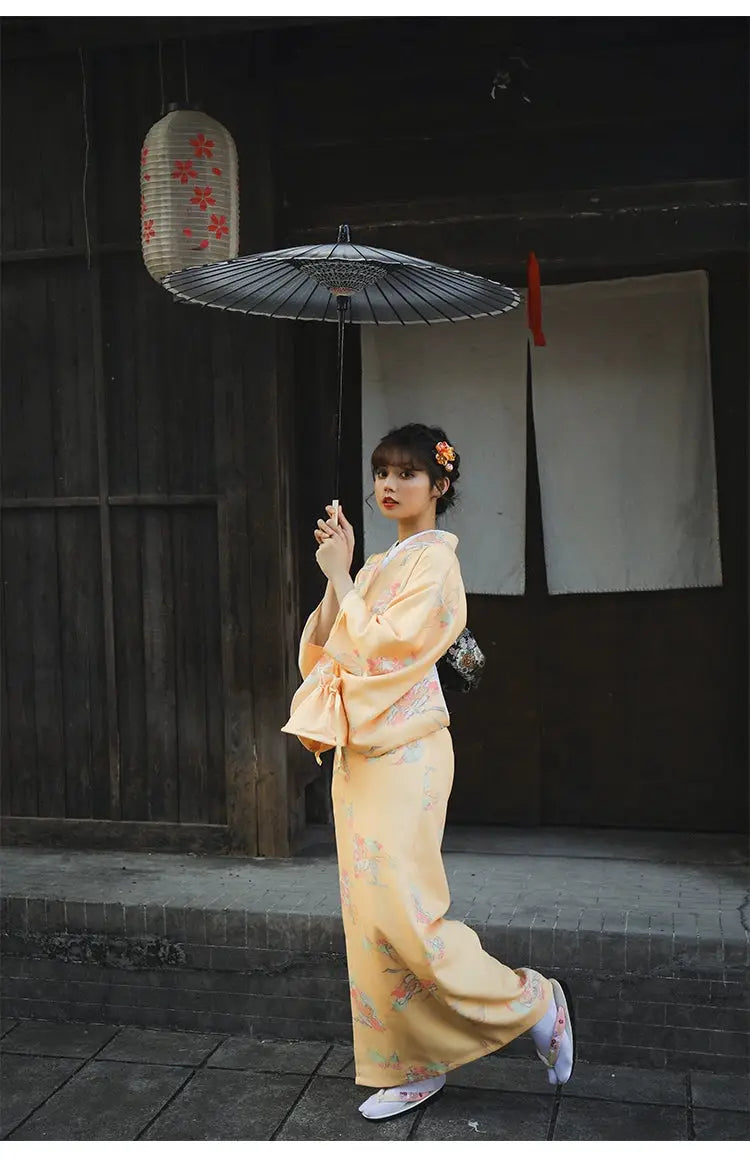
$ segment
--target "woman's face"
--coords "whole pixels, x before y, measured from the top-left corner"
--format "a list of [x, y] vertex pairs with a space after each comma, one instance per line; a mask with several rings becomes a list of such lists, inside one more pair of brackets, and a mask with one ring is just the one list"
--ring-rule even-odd
[[418, 516], [439, 498], [440, 490], [432, 485], [427, 471], [401, 462], [376, 467], [374, 479], [374, 493], [381, 513], [388, 518], [403, 520], [411, 519]]

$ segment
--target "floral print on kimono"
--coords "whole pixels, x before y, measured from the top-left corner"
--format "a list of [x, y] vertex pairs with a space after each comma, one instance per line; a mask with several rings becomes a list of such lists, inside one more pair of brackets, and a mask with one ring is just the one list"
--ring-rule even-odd
[[374, 839], [365, 839], [362, 835], [354, 833], [354, 871], [355, 879], [369, 875], [369, 885], [384, 886], [379, 880], [379, 864], [390, 866], [394, 862], [384, 849], [381, 843]]
[[386, 1027], [378, 1017], [371, 999], [362, 991], [355, 986], [352, 980], [350, 980], [350, 992], [354, 1021], [361, 1023], [365, 1026], [377, 1031], [385, 1031]]

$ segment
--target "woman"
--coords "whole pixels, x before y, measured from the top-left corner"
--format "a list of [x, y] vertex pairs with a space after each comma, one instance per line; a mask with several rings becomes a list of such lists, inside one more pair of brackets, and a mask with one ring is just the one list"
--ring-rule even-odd
[[370, 556], [353, 583], [350, 576], [354, 542], [353, 529], [343, 514], [318, 521], [316, 561], [328, 581], [324, 599], [308, 620], [301, 638], [299, 664], [304, 681], [294, 697], [285, 731], [296, 735], [320, 762], [320, 753], [335, 747], [332, 795], [351, 998], [357, 1084], [380, 1089], [358, 1108], [365, 1117], [384, 1119], [416, 1107], [441, 1091], [446, 1072], [503, 1047], [528, 1030], [553, 1084], [568, 1082], [574, 1058], [568, 987], [529, 968], [510, 969], [485, 953], [475, 932], [462, 923], [443, 918], [450, 901], [440, 850], [454, 763], [449, 718], [435, 664], [466, 626], [466, 604], [454, 534], [435, 529], [436, 519], [453, 504], [461, 459], [440, 428], [412, 424], [390, 431], [374, 451], [371, 460], [375, 497], [383, 516], [398, 523], [398, 537], [388, 552]]

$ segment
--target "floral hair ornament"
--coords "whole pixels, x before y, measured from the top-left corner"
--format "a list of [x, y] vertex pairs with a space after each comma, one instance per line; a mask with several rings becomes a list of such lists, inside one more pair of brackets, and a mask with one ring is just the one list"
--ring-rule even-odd
[[445, 441], [441, 441], [436, 444], [436, 453], [435, 457], [437, 461], [448, 472], [453, 471], [453, 462], [457, 456], [453, 447]]

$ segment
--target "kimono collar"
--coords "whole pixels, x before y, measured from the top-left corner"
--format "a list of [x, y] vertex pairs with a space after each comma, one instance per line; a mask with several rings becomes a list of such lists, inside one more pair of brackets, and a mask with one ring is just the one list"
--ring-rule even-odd
[[456, 534], [437, 529], [430, 529], [425, 531], [413, 534], [402, 541], [396, 541], [388, 550], [381, 561], [381, 565], [390, 560], [403, 549], [414, 545], [415, 540], [421, 544], [426, 543], [444, 543], [455, 552], [459, 540]]

